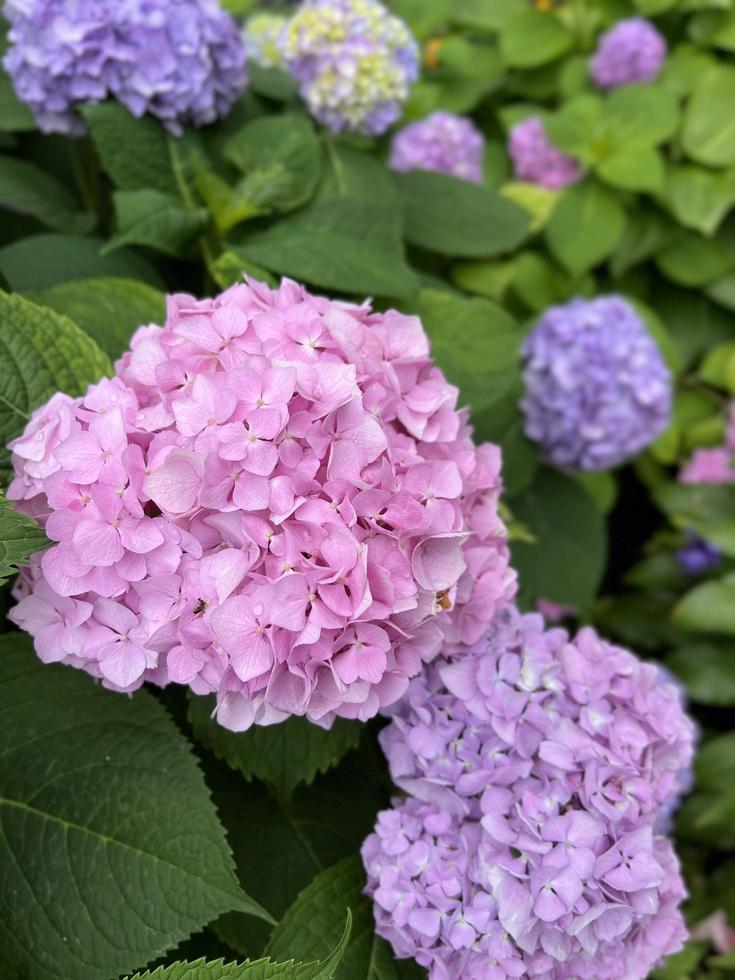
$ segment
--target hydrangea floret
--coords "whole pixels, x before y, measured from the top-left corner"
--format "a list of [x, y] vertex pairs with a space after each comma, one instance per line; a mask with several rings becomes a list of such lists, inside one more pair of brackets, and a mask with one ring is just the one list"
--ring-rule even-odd
[[378, 929], [400, 957], [412, 956], [429, 970], [430, 979], [530, 977], [642, 980], [661, 956], [678, 951], [687, 932], [678, 906], [685, 894], [676, 856], [659, 828], [680, 793], [691, 759], [695, 728], [683, 712], [679, 691], [655, 665], [642, 663], [628, 651], [605, 642], [589, 627], [572, 638], [561, 628], [546, 629], [538, 614], [522, 615], [511, 609], [497, 617], [484, 649], [429, 666], [421, 677], [414, 679], [381, 737], [394, 781], [412, 796], [382, 813], [362, 851]]
[[384, 132], [398, 119], [412, 83], [417, 79], [419, 70], [419, 49], [404, 22], [392, 14], [377, 0], [304, 0], [288, 23], [281, 37], [281, 50], [286, 67], [299, 84], [301, 94], [314, 118], [335, 132], [347, 131], [377, 136]]
[[525, 392], [522, 401], [527, 436], [538, 443], [548, 460], [562, 469], [591, 471], [610, 468], [627, 461], [655, 440], [668, 425], [672, 399], [671, 376], [660, 352], [640, 316], [624, 298], [612, 294], [591, 300], [577, 299], [548, 309], [528, 336], [523, 347]]
[[428, 339], [418, 318], [315, 297], [288, 279], [275, 290], [249, 279], [211, 300], [171, 295], [165, 325], [140, 327], [111, 379], [104, 379], [76, 399], [59, 393], [35, 412], [23, 435], [10, 444], [15, 475], [8, 496], [41, 521], [54, 545], [31, 562], [11, 618], [34, 636], [39, 657], [80, 667], [116, 690], [131, 691], [145, 681], [186, 683], [196, 694], [217, 693], [220, 723], [238, 730], [300, 714], [327, 726], [335, 715], [365, 719], [398, 698], [426, 660], [480, 640], [494, 614], [513, 597], [516, 576], [509, 568], [506, 532], [496, 510], [500, 491], [500, 451], [492, 445], [473, 446], [466, 410], [456, 409], [458, 393], [431, 360]]
[[264, 68], [283, 68], [283, 59], [280, 48], [280, 39], [288, 19], [281, 15], [265, 12], [260, 12], [251, 16], [246, 22], [243, 29], [243, 38], [248, 60]]
[[246, 86], [245, 51], [235, 20], [221, 9], [217, 0], [81, 0], [72, 4], [61, 0], [6, 0], [3, 13], [10, 24], [8, 38], [10, 45], [3, 62], [19, 98], [31, 108], [41, 131], [82, 134], [85, 124], [75, 110], [81, 104], [115, 98], [137, 116], [149, 113], [159, 118], [173, 134], [180, 134], [185, 124], [204, 125], [225, 114]]
[[512, 126], [508, 139], [508, 152], [513, 163], [515, 180], [533, 183], [551, 190], [557, 190], [579, 181], [582, 175], [582, 169], [578, 161], [561, 151], [551, 143], [546, 135], [541, 118], [530, 117]]
[[600, 37], [597, 48], [590, 61], [590, 74], [595, 84], [602, 89], [613, 89], [626, 84], [653, 82], [659, 74], [667, 55], [667, 45], [665, 39], [651, 22], [641, 17], [632, 17], [620, 21]]
[[485, 141], [483, 135], [469, 118], [443, 111], [437, 111], [424, 119], [407, 125], [395, 134], [392, 141], [389, 164], [394, 171], [403, 172], [419, 169], [444, 173], [481, 184], [483, 177], [483, 161], [485, 149]]

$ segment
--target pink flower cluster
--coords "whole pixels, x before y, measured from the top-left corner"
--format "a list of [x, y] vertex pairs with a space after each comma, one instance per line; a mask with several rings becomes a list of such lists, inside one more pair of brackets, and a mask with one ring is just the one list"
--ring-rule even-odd
[[686, 932], [678, 906], [685, 894], [676, 857], [659, 828], [671, 801], [676, 799], [693, 750], [694, 727], [683, 712], [679, 692], [657, 668], [602, 640], [591, 628], [584, 628], [573, 639], [561, 628], [545, 630], [542, 617], [509, 610], [497, 617], [484, 650], [430, 666], [411, 685], [380, 738], [395, 782], [412, 796], [380, 815], [375, 833], [363, 844], [363, 855], [379, 933], [391, 942], [398, 956], [412, 956], [429, 970], [430, 979], [530, 977], [634, 980], [645, 977], [660, 958], [679, 949]]
[[724, 444], [720, 447], [712, 448], [702, 448], [695, 450], [691, 458], [682, 468], [679, 475], [679, 482], [687, 484], [707, 484], [714, 485], [731, 483], [735, 482], [735, 405], [731, 405], [729, 415]]
[[209, 300], [180, 295], [169, 297], [166, 324], [139, 328], [113, 379], [104, 379], [76, 400], [59, 393], [34, 414], [23, 435], [11, 444], [16, 477], [8, 491], [20, 509], [39, 517], [54, 545], [31, 562], [10, 618], [33, 635], [39, 657], [81, 667], [116, 690], [131, 691], [147, 680], [187, 684], [196, 694], [217, 693], [219, 722], [237, 731], [299, 714], [327, 726], [335, 715], [366, 719], [401, 696], [423, 663], [443, 651], [479, 642], [495, 612], [509, 602], [515, 590], [503, 524], [497, 515], [501, 459], [496, 446], [473, 446], [466, 411], [456, 410], [457, 393], [431, 361], [427, 339], [418, 318], [317, 298], [287, 279], [276, 291], [251, 280]]
[[546, 135], [542, 121], [539, 117], [530, 117], [514, 125], [510, 132], [507, 147], [513, 164], [515, 180], [530, 182], [552, 190], [561, 189], [580, 180], [582, 176], [582, 169], [578, 161], [560, 150], [552, 144]]

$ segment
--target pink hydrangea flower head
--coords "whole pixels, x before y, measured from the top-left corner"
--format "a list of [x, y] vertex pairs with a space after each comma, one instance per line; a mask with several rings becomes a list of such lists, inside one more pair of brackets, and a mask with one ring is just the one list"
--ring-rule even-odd
[[666, 40], [651, 22], [641, 17], [632, 17], [620, 21], [600, 37], [596, 51], [590, 61], [590, 74], [595, 84], [602, 89], [613, 89], [626, 84], [651, 82], [658, 76], [667, 54]]
[[196, 694], [216, 693], [220, 723], [237, 730], [299, 714], [327, 726], [335, 715], [365, 719], [399, 697], [425, 661], [479, 641], [496, 611], [510, 602], [516, 586], [497, 504], [501, 486], [499, 449], [489, 445], [474, 447], [465, 411], [456, 408], [458, 394], [431, 360], [427, 338], [417, 318], [312, 296], [287, 279], [275, 290], [251, 280], [208, 300], [178, 294], [169, 298], [166, 323], [139, 328], [112, 379], [104, 379], [77, 399], [58, 394], [34, 414], [24, 433], [11, 444], [15, 478], [8, 492], [19, 508], [40, 518], [53, 545], [28, 568], [11, 618], [34, 636], [40, 657], [80, 666], [114, 689], [131, 691], [145, 681], [186, 683]]
[[485, 139], [470, 118], [443, 111], [438, 111], [423, 119], [409, 124], [396, 133], [391, 144], [390, 165], [393, 170], [403, 172], [419, 169], [440, 172], [478, 183], [483, 181], [483, 161], [485, 149]]
[[553, 190], [560, 189], [580, 180], [583, 172], [579, 162], [555, 147], [547, 138], [541, 119], [537, 117], [530, 117], [513, 126], [508, 137], [508, 151], [514, 166], [514, 173], [516, 180], [528, 182]]
[[[695, 732], [683, 709], [680, 692], [660, 669], [601, 639], [590, 627], [571, 638], [563, 628], [545, 629], [542, 617], [510, 609], [495, 618], [484, 649], [430, 665], [411, 684], [380, 737], [394, 781], [413, 799], [382, 819], [363, 851], [379, 932], [392, 942], [398, 955], [415, 955], [434, 978], [508, 976], [644, 978], [658, 958], [679, 949], [685, 932], [678, 905], [685, 894], [675, 857], [661, 831], [685, 785], [682, 775], [690, 766]], [[398, 821], [404, 838], [434, 847], [431, 827], [403, 821], [404, 814], [442, 816], [455, 840], [434, 858], [427, 855], [418, 872], [402, 868], [399, 856], [389, 874], [381, 829]], [[432, 932], [421, 932], [428, 914], [402, 924], [389, 918], [382, 889], [391, 883], [394, 906], [432, 909]], [[455, 870], [454, 903], [445, 904], [445, 864], [459, 851], [458, 838], [472, 841], [465, 864]], [[483, 925], [458, 942], [454, 926], [469, 919], [462, 904], [468, 902], [474, 914], [481, 901], [487, 914]], [[506, 972], [486, 973], [494, 957]]]
[[717, 485], [735, 482], [735, 405], [730, 405], [724, 445], [713, 448], [700, 448], [695, 451], [679, 473], [679, 482], [686, 484], [704, 484]]

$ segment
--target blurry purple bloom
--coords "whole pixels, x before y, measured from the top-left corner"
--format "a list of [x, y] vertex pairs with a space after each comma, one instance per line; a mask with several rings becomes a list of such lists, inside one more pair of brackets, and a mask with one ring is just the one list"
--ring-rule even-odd
[[590, 73], [595, 84], [602, 89], [611, 89], [631, 83], [649, 83], [658, 76], [667, 54], [667, 47], [665, 39], [651, 22], [641, 17], [633, 17], [620, 21], [600, 37], [597, 49], [590, 61]]
[[676, 553], [677, 561], [685, 573], [689, 575], [698, 575], [711, 570], [719, 564], [721, 557], [721, 550], [697, 534], [690, 532], [687, 536], [687, 541]]
[[483, 181], [483, 162], [485, 143], [483, 136], [470, 119], [440, 110], [421, 120], [408, 125], [396, 133], [391, 145], [390, 165], [393, 170], [401, 172], [419, 169], [444, 173], [478, 183]]
[[180, 134], [185, 124], [204, 125], [225, 114], [247, 83], [244, 46], [234, 20], [213, 0], [7, 0], [3, 11], [11, 26], [8, 35], [10, 46], [3, 63], [11, 77], [18, 97], [31, 108], [42, 131], [81, 134], [85, 126], [74, 110], [80, 104], [116, 98], [138, 117], [148, 112], [162, 120], [171, 133]]
[[613, 467], [630, 459], [655, 440], [668, 426], [672, 396], [670, 375], [659, 350], [638, 314], [624, 298], [612, 295], [589, 300], [579, 299], [547, 309], [524, 343], [525, 392], [521, 405], [526, 418], [525, 429], [527, 436], [539, 444], [548, 460], [562, 469], [591, 471]]
[[508, 142], [508, 152], [513, 162], [515, 178], [520, 181], [530, 182], [549, 189], [560, 189], [579, 180], [582, 175], [582, 169], [578, 161], [559, 150], [551, 143], [545, 133], [542, 121], [537, 117], [530, 117], [514, 125], [510, 132]]

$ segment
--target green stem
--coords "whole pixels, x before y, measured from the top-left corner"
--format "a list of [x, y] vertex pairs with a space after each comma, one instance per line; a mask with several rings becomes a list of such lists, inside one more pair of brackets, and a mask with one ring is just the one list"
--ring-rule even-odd
[[340, 195], [346, 196], [347, 192], [347, 186], [344, 177], [344, 170], [337, 154], [334, 138], [328, 130], [324, 130], [323, 135], [323, 139], [328, 159], [334, 173], [336, 185]]

